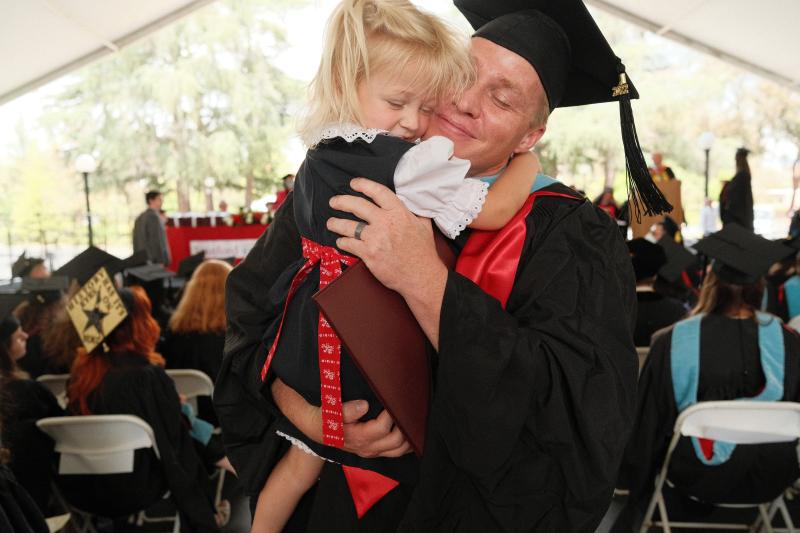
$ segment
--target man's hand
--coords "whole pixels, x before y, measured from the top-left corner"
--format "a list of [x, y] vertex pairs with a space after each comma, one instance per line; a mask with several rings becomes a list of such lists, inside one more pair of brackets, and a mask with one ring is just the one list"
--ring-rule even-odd
[[[398, 457], [411, 451], [411, 447], [395, 424], [385, 410], [375, 419], [365, 422], [357, 422], [368, 411], [368, 403], [361, 399], [343, 403], [344, 436], [345, 440], [344, 450], [365, 458], [384, 457]], [[277, 378], [271, 388], [274, 401], [283, 414], [304, 434], [316, 442], [322, 445], [322, 426], [320, 409], [307, 403], [303, 397]]]
[[436, 252], [430, 219], [416, 218], [390, 189], [376, 182], [362, 178], [356, 178], [350, 181], [353, 189], [364, 194], [376, 203], [354, 196], [334, 196], [329, 203], [335, 209], [351, 213], [368, 224], [361, 231], [360, 239], [354, 238], [357, 221], [335, 218], [328, 219], [327, 229], [344, 236], [337, 240], [337, 247], [362, 259], [375, 277], [385, 286], [398, 292], [403, 296], [434, 347], [438, 349], [439, 317], [448, 271]]

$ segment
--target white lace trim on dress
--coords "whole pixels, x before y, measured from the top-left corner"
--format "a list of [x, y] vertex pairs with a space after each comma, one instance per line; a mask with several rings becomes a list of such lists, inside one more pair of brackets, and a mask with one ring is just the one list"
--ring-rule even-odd
[[442, 232], [451, 239], [456, 238], [465, 228], [471, 224], [481, 211], [485, 202], [488, 192], [489, 184], [476, 179], [466, 178], [462, 186], [454, 197], [439, 209], [434, 221]]
[[380, 134], [387, 134], [385, 130], [370, 128], [364, 128], [359, 125], [348, 123], [343, 124], [330, 124], [321, 129], [313, 138], [312, 144], [316, 145], [323, 140], [327, 140], [337, 138], [341, 138], [350, 143], [360, 139], [369, 143], [373, 142], [376, 136]]
[[322, 457], [317, 454], [307, 445], [302, 441], [296, 438], [286, 434], [276, 429], [276, 434], [288, 440], [291, 444], [307, 454], [314, 456], [329, 462], [335, 462], [331, 460], [323, 457]]

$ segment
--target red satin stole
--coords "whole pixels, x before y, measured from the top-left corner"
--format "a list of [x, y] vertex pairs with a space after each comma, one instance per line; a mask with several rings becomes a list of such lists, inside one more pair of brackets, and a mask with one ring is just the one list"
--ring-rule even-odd
[[456, 271], [479, 285], [486, 293], [499, 301], [504, 309], [513, 286], [527, 232], [526, 219], [533, 207], [535, 200], [539, 197], [560, 197], [578, 200], [580, 199], [568, 194], [543, 191], [538, 191], [531, 194], [521, 209], [502, 229], [493, 231], [473, 230], [459, 256], [456, 265]]

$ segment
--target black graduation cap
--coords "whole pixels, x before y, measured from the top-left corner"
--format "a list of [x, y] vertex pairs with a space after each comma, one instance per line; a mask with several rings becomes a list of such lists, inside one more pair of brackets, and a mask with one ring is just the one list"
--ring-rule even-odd
[[125, 259], [121, 260], [118, 271], [123, 271], [127, 269], [135, 267], [144, 265], [148, 263], [148, 256], [146, 250], [139, 250], [132, 255]]
[[529, 62], [538, 74], [546, 94], [551, 111], [557, 108], [615, 101], [620, 102], [620, 115], [630, 195], [638, 219], [642, 213], [653, 215], [671, 211], [672, 207], [652, 180], [637, 138], [630, 100], [640, 97], [626, 73], [622, 61], [616, 56], [592, 17], [582, 0], [455, 0], [455, 4], [476, 31], [474, 37], [484, 38], [517, 54]]
[[122, 262], [119, 258], [100, 249], [94, 246], [90, 246], [71, 260], [55, 271], [54, 275], [65, 276], [71, 280], [77, 280], [79, 285], [83, 285], [94, 276], [97, 271], [103, 266], [112, 277], [114, 273], [118, 272]]
[[638, 238], [627, 242], [627, 244], [637, 281], [654, 277], [658, 274], [659, 270], [667, 263], [667, 256], [663, 249], [659, 246], [643, 238]]
[[712, 268], [720, 278], [730, 283], [743, 285], [756, 283], [769, 269], [773, 264], [795, 253], [794, 249], [764, 238], [735, 223], [731, 223], [724, 226], [722, 230], [708, 236], [693, 246], [698, 251], [713, 259]]
[[19, 328], [19, 322], [12, 314], [19, 304], [26, 299], [26, 295], [19, 293], [0, 293], [0, 342], [4, 342]]
[[12, 278], [23, 277], [28, 276], [35, 267], [44, 263], [44, 259], [38, 258], [28, 258], [25, 251], [23, 252], [12, 265], [11, 270]]
[[199, 266], [205, 259], [205, 251], [201, 251], [182, 260], [179, 264], [177, 271], [177, 275], [188, 280]]
[[663, 248], [667, 258], [667, 262], [659, 271], [659, 275], [666, 280], [670, 282], [675, 282], [681, 277], [682, 273], [692, 265], [697, 260], [696, 256], [681, 244], [676, 242], [671, 236], [665, 235], [656, 243]]
[[134, 278], [142, 282], [147, 282], [165, 279], [174, 276], [175, 274], [165, 269], [164, 266], [158, 263], [153, 263], [127, 269], [125, 273], [128, 278]]
[[69, 279], [65, 276], [53, 276], [46, 278], [23, 278], [22, 285], [22, 289], [28, 293], [28, 298], [31, 303], [37, 303], [42, 305], [51, 303], [60, 299], [69, 286]]

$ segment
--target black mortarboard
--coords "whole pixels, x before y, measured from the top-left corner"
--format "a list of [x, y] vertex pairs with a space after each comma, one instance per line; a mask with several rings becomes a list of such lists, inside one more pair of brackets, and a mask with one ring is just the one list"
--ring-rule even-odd
[[19, 323], [12, 313], [18, 307], [20, 303], [26, 299], [26, 295], [18, 293], [0, 293], [0, 342], [5, 342], [19, 327]]
[[24, 278], [22, 284], [22, 289], [27, 292], [31, 303], [36, 303], [43, 305], [58, 301], [69, 287], [69, 278], [62, 276], [53, 276], [46, 278]]
[[136, 267], [144, 265], [148, 263], [148, 256], [146, 250], [139, 250], [132, 255], [122, 260], [119, 265], [119, 271], [123, 271], [127, 269]]
[[659, 271], [659, 275], [666, 280], [674, 283], [681, 277], [682, 273], [696, 261], [696, 256], [681, 244], [676, 242], [671, 236], [665, 235], [656, 243], [663, 248], [667, 258], [667, 262]]
[[584, 4], [581, 0], [455, 0], [455, 4], [476, 31], [474, 36], [484, 38], [517, 54], [529, 62], [538, 74], [549, 102], [550, 109], [615, 101], [620, 102], [620, 117], [631, 201], [639, 219], [641, 212], [652, 215], [671, 211], [671, 206], [652, 180], [637, 138], [630, 100], [640, 96], [628, 78], [622, 61], [616, 56]]
[[655, 277], [658, 273], [660, 268], [667, 263], [667, 258], [663, 248], [642, 238], [638, 238], [627, 242], [627, 244], [637, 281]]
[[201, 251], [182, 260], [179, 264], [177, 272], [177, 275], [186, 279], [189, 280], [194, 272], [205, 259], [205, 251]]
[[134, 278], [143, 282], [147, 282], [164, 279], [174, 276], [175, 274], [165, 269], [163, 265], [157, 263], [153, 263], [127, 269], [125, 273], [126, 276]]
[[71, 260], [54, 272], [55, 275], [65, 276], [71, 280], [76, 279], [80, 285], [84, 285], [102, 267], [106, 268], [107, 272], [112, 276], [119, 271], [122, 261], [118, 258], [94, 246], [90, 246]]
[[663, 220], [659, 221], [658, 224], [661, 224], [666, 234], [673, 238], [673, 239], [680, 229], [680, 227], [675, 220], [668, 216], [665, 216]]
[[708, 236], [694, 245], [695, 250], [713, 259], [712, 266], [713, 271], [723, 280], [735, 284], [744, 285], [756, 283], [769, 269], [775, 263], [795, 253], [794, 249], [778, 243], [773, 242], [754, 233], [735, 223], [731, 223], [724, 226], [722, 230]]
[[12, 265], [11, 270], [12, 278], [23, 277], [28, 276], [35, 267], [44, 263], [44, 260], [40, 258], [28, 258], [25, 251], [23, 252]]

